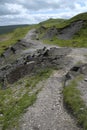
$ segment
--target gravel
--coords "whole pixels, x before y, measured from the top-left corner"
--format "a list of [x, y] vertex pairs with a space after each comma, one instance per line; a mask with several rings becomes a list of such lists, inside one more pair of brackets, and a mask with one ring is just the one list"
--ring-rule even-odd
[[59, 72], [54, 73], [50, 78], [41, 84], [39, 84], [43, 86], [43, 87], [42, 91], [39, 94], [36, 102], [33, 106], [28, 108], [26, 113], [23, 116], [20, 122], [19, 130], [79, 130], [81, 129], [76, 126], [76, 122], [74, 120], [67, 112], [64, 108], [63, 104], [63, 100], [62, 89], [63, 91], [62, 82], [62, 78], [65, 73], [66, 72], [61, 71], [57, 71]]

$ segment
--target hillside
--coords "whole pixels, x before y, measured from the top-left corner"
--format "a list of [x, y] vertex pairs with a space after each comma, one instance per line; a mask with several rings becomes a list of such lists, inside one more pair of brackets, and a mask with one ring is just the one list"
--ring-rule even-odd
[[[15, 26], [11, 26], [1, 27], [1, 33], [3, 33], [9, 30], [10, 31], [11, 31], [15, 28], [19, 28], [18, 29], [14, 30], [12, 33], [8, 34], [4, 34], [0, 36], [0, 53], [2, 53], [9, 45], [13, 44], [23, 37], [27, 33], [29, 29], [34, 28], [36, 28], [39, 36], [38, 35], [37, 39], [41, 39], [44, 43], [55, 44], [62, 47], [66, 46], [73, 47], [87, 47], [87, 17], [87, 13], [82, 13], [68, 20], [62, 19], [49, 19], [40, 23], [36, 25], [27, 26], [25, 25], [21, 26], [22, 25]], [[22, 27], [20, 28], [18, 27]]]
[[44, 130], [83, 130], [81, 129], [87, 130], [87, 47], [87, 42], [86, 38], [87, 30], [87, 21], [86, 19], [87, 13], [83, 13], [85, 14], [80, 14], [68, 20], [58, 19], [49, 19], [36, 25], [33, 25], [15, 29], [13, 32], [1, 35], [0, 36], [0, 130]]
[[66, 21], [66, 19], [55, 19], [51, 18], [47, 20], [39, 23], [40, 27], [41, 25], [46, 27], [55, 26], [53, 25], [57, 26], [55, 25], [59, 26], [57, 25]]
[[23, 38], [28, 32], [30, 29], [34, 28], [35, 25], [30, 25], [32, 26], [26, 26], [22, 27], [18, 26], [19, 27], [15, 29], [12, 31], [11, 29], [12, 32], [6, 34], [0, 35], [0, 54], [1, 54], [10, 46], [14, 44], [19, 40]]
[[0, 26], [0, 35], [3, 34], [9, 33], [15, 30], [15, 29], [28, 26], [29, 25], [10, 25], [8, 26]]
[[[39, 38], [44, 40], [44, 42], [47, 42], [51, 44], [55, 44], [60, 46], [64, 46], [79, 47], [87, 47], [87, 41], [86, 43], [87, 39], [87, 13], [84, 13], [80, 14], [68, 20], [63, 21], [58, 23], [59, 24], [55, 24], [55, 22], [51, 23], [51, 26], [49, 23], [49, 27], [45, 26], [46, 24], [46, 20], [44, 25], [43, 23], [42, 26], [46, 27], [45, 28], [45, 30], [41, 32], [40, 33]], [[48, 25], [48, 20], [47, 23]]]

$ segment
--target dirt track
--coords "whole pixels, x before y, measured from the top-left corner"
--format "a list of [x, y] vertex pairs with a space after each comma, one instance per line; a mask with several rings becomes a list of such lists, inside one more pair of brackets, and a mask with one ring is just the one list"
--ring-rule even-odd
[[[76, 126], [76, 122], [74, 120], [67, 112], [64, 108], [63, 103], [63, 97], [62, 93], [63, 87], [62, 82], [63, 84], [62, 79], [63, 77], [71, 67], [80, 62], [86, 63], [87, 59], [87, 49], [83, 48], [82, 49], [80, 48], [77, 49], [71, 48], [71, 52], [66, 56], [72, 59], [72, 64], [66, 66], [64, 70], [59, 70], [55, 72], [54, 73], [50, 78], [43, 82], [41, 82], [36, 86], [43, 87], [42, 91], [38, 94], [38, 97], [36, 102], [33, 106], [28, 108], [26, 113], [23, 116], [20, 122], [19, 129], [17, 130], [82, 130]], [[27, 41], [23, 44], [26, 44], [26, 42], [32, 45], [30, 48], [28, 48], [25, 50], [20, 51], [20, 55], [18, 56], [23, 56], [23, 55], [35, 52], [35, 50], [43, 48], [45, 46], [48, 48], [54, 47], [58, 47], [54, 45], [52, 46], [43, 44], [41, 41], [36, 40], [32, 40], [32, 36], [34, 35], [35, 31], [36, 30], [31, 30], [23, 40]], [[16, 130], [15, 128], [14, 130]]]
[[[87, 59], [87, 49], [84, 48], [80, 49], [82, 48], [74, 49], [73, 47], [71, 53], [66, 57], [71, 57], [73, 59], [72, 62], [71, 66], [67, 66], [66, 70], [60, 70], [54, 73], [47, 81], [43, 83], [43, 82], [38, 85], [44, 86], [41, 92], [39, 94], [36, 103], [31, 107], [29, 107], [27, 111], [23, 116], [20, 123], [20, 130], [81, 130], [81, 128], [79, 128], [76, 126], [76, 122], [74, 120], [67, 112], [64, 108], [63, 104], [63, 100], [62, 89], [63, 91], [62, 79], [63, 77], [70, 68], [71, 67], [76, 64], [80, 62], [81, 62], [85, 63]], [[43, 44], [35, 41], [37, 45], [37, 49], [39, 45], [43, 46]], [[32, 39], [31, 38], [30, 36], [29, 39], [28, 39], [28, 35], [30, 35], [29, 33], [27, 36], [27, 40]]]
[[63, 104], [63, 100], [62, 91], [63, 90], [62, 83], [62, 77], [65, 73], [65, 72], [61, 70], [56, 72], [45, 82], [43, 82], [38, 85], [43, 86], [43, 88], [41, 92], [39, 94], [36, 102], [32, 107], [28, 108], [27, 112], [24, 115], [20, 124], [20, 130], [80, 130], [76, 125], [75, 121], [72, 118], [67, 112], [64, 108]]

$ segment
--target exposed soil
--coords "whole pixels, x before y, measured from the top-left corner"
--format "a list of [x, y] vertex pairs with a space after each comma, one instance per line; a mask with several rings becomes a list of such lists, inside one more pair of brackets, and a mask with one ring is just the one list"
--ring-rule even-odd
[[72, 38], [77, 32], [78, 34], [78, 32], [82, 27], [84, 22], [82, 21], [77, 21], [73, 23], [72, 23], [68, 26], [61, 30], [58, 36], [59, 39], [67, 40]]
[[73, 22], [69, 25], [64, 28], [58, 29], [55, 27], [49, 28], [46, 32], [42, 38], [44, 39], [48, 39], [51, 40], [55, 37], [58, 37], [60, 39], [67, 40], [73, 38], [73, 36], [77, 33], [78, 33], [79, 30], [83, 27], [84, 21], [80, 20], [81, 21], [77, 21]]

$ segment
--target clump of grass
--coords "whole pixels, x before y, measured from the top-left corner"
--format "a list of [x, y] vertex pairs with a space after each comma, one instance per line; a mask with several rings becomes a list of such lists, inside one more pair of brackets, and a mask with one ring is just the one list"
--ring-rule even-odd
[[33, 89], [35, 85], [40, 81], [48, 78], [52, 72], [52, 69], [48, 68], [50, 69], [46, 68], [48, 69], [41, 70], [40, 69], [38, 73], [37, 71], [37, 79], [36, 76], [32, 76], [30, 80], [28, 79], [25, 86], [28, 87], [32, 87]]
[[37, 97], [37, 94], [35, 93], [32, 95], [31, 96], [27, 93], [25, 93], [22, 98], [21, 98], [17, 101], [14, 102], [13, 100], [14, 103], [10, 104], [10, 106], [7, 110], [6, 112], [5, 110], [4, 117], [4, 121], [3, 130], [4, 130], [9, 127], [10, 128], [12, 124], [12, 127], [15, 127], [16, 126], [18, 122], [17, 122], [21, 114], [24, 113], [26, 108], [32, 105], [35, 101]]
[[[52, 72], [52, 70], [50, 69], [43, 69], [45, 70], [41, 70], [34, 76], [28, 77], [28, 76], [22, 79], [16, 83], [15, 83], [11, 86], [5, 90], [0, 89], [0, 125], [2, 126], [2, 130], [5, 130], [17, 127], [20, 116], [26, 111], [26, 107], [27, 108], [33, 104], [36, 100], [37, 99], [37, 95], [39, 91], [37, 88], [37, 90], [33, 92], [33, 90], [38, 82], [40, 81], [48, 78]], [[32, 92], [32, 94], [29, 93]]]
[[83, 79], [81, 78], [83, 77], [77, 77], [76, 79], [72, 81], [69, 85], [64, 88], [63, 92], [64, 98], [64, 102], [69, 110], [70, 110], [75, 117], [76, 117], [77, 121], [78, 124], [83, 127], [84, 130], [87, 130], [87, 107], [85, 105], [84, 101], [82, 100], [80, 91], [77, 89], [78, 82]]

